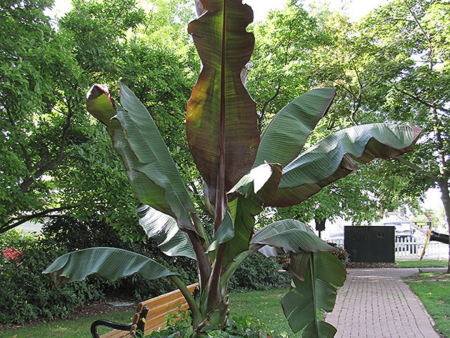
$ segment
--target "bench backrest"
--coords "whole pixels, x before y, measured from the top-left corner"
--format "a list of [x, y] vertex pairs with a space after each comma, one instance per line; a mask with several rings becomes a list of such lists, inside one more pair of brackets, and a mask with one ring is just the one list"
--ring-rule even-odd
[[[138, 304], [137, 312], [133, 319], [133, 323], [136, 324], [139, 320], [141, 311], [147, 306], [149, 310], [145, 320], [145, 330], [144, 334], [147, 334], [151, 331], [164, 328], [166, 321], [165, 317], [169, 313], [177, 311], [187, 311], [189, 307], [183, 295], [179, 290], [176, 290], [171, 292], [142, 302]], [[194, 293], [195, 288], [200, 284], [196, 283], [187, 287], [190, 293]]]

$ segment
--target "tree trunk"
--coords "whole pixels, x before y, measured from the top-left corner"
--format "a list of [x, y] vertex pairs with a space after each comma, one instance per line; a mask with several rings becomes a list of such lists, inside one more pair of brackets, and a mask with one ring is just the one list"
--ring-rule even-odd
[[[441, 198], [443, 203], [445, 215], [446, 217], [447, 227], [450, 234], [450, 199], [449, 192], [448, 183], [444, 181], [445, 182], [439, 182], [439, 186], [441, 191]], [[449, 244], [449, 253], [448, 266], [447, 273], [450, 273], [450, 242]]]
[[[450, 233], [450, 200], [448, 184], [450, 174], [446, 163], [444, 146], [441, 133], [441, 125], [439, 117], [436, 108], [431, 108], [430, 112], [433, 118], [434, 126], [435, 137], [437, 145], [439, 161], [440, 176], [437, 183], [438, 183], [441, 193], [441, 197], [444, 207], [445, 214], [448, 228]], [[447, 273], [450, 273], [450, 243], [449, 245], [449, 249], [448, 266]]]

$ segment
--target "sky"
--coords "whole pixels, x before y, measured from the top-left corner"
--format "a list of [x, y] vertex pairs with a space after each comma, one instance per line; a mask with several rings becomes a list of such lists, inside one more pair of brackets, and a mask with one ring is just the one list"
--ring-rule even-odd
[[[342, 11], [347, 14], [351, 21], [356, 21], [368, 14], [373, 9], [384, 4], [388, 3], [388, 0], [323, 0], [304, 0], [305, 8], [311, 3], [319, 3], [324, 2], [329, 4], [331, 10], [337, 10]], [[243, 0], [243, 3], [247, 3], [253, 8], [255, 21], [262, 21], [270, 10], [281, 9], [283, 8], [287, 1], [288, 0]], [[437, 206], [441, 206], [440, 192], [436, 189], [430, 189], [427, 193], [423, 207], [430, 209], [436, 209]], [[62, 16], [71, 9], [70, 0], [55, 0], [55, 6], [51, 16], [57, 15], [58, 16]]]

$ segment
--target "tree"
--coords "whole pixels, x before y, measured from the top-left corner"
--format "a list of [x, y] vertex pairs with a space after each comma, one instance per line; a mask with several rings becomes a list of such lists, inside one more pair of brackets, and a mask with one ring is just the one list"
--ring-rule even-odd
[[450, 197], [448, 188], [450, 175], [448, 166], [449, 146], [448, 142], [449, 136], [448, 130], [449, 116], [448, 104], [450, 99], [449, 73], [450, 37], [446, 28], [450, 23], [450, 5], [443, 1], [423, 1], [397, 0], [376, 10], [366, 17], [360, 28], [362, 32], [372, 38], [378, 48], [385, 53], [388, 62], [381, 65], [389, 72], [388, 90], [383, 91], [386, 97], [384, 108], [385, 114], [380, 115], [392, 121], [401, 121], [417, 124], [424, 129], [424, 140], [418, 144], [415, 155], [402, 157], [398, 160], [410, 167], [419, 181], [425, 182], [427, 186], [436, 186], [440, 189], [448, 225], [450, 229]]
[[[84, 136], [81, 130], [86, 127], [86, 122], [81, 118], [79, 110], [81, 102], [79, 94], [79, 84], [85, 85], [73, 55], [68, 49], [63, 37], [57, 34], [50, 26], [49, 19], [42, 14], [43, 9], [51, 5], [51, 1], [13, 1], [1, 2], [1, 44], [0, 117], [0, 126], [3, 137], [0, 141], [3, 159], [0, 165], [0, 180], [1, 184], [0, 199], [0, 228], [3, 232], [19, 224], [33, 212], [44, 214], [50, 211], [43, 206], [52, 200], [51, 192], [54, 188], [52, 182], [45, 177], [48, 172], [69, 157], [74, 145], [83, 142]], [[59, 210], [57, 206], [51, 210]]]
[[160, 126], [168, 145], [178, 160], [186, 178], [193, 170], [192, 159], [186, 150], [186, 141], [180, 128], [176, 128], [184, 118], [186, 104], [193, 81], [183, 74], [194, 72], [179, 61], [179, 55], [166, 48], [149, 47], [135, 37], [128, 35], [130, 30], [137, 30], [148, 18], [135, 1], [112, 1], [106, 9], [101, 1], [80, 1], [73, 2], [75, 8], [58, 22], [58, 30], [52, 29], [48, 18], [41, 11], [52, 2], [35, 1], [3, 3], [2, 12], [2, 42], [1, 49], [2, 79], [0, 83], [0, 127], [5, 138], [0, 141], [3, 158], [0, 165], [0, 232], [4, 232], [29, 220], [68, 214], [87, 221], [94, 213], [121, 231], [123, 239], [139, 239], [143, 233], [137, 228], [132, 231], [126, 224], [136, 224], [135, 199], [123, 171], [118, 171], [120, 160], [107, 155], [110, 147], [107, 133], [85, 113], [84, 88], [95, 82], [113, 83], [120, 74], [137, 84], [143, 90], [137, 93], [160, 117]]
[[256, 37], [255, 51], [251, 59], [247, 85], [250, 93], [257, 103], [259, 131], [263, 131], [268, 123], [279, 110], [289, 102], [311, 88], [315, 88], [315, 84], [311, 87], [310, 79], [304, 75], [311, 66], [309, 56], [314, 48], [328, 38], [318, 29], [318, 21], [306, 11], [298, 1], [290, 0], [283, 10], [269, 12], [266, 21], [253, 25], [252, 30]]
[[161, 46], [165, 46], [175, 50], [184, 50], [189, 44], [186, 32], [186, 27], [188, 23], [195, 14], [191, 1], [187, 0], [148, 0], [147, 4], [150, 8], [149, 19], [146, 25], [141, 28], [142, 37], [144, 41], [153, 43]]
[[318, 319], [318, 310], [331, 311], [335, 300], [336, 287], [344, 283], [345, 275], [342, 263], [328, 252], [334, 249], [316, 237], [306, 224], [293, 220], [278, 221], [254, 233], [254, 218], [267, 206], [276, 207], [294, 205], [304, 201], [330, 183], [351, 173], [357, 168], [355, 162], [366, 163], [377, 157], [390, 158], [411, 150], [420, 133], [419, 128], [382, 124], [361, 126], [339, 131], [302, 153], [303, 147], [313, 129], [327, 111], [335, 95], [335, 88], [320, 88], [307, 93], [294, 100], [277, 114], [261, 136], [258, 131], [258, 119], [255, 106], [243, 84], [242, 71], [253, 52], [254, 36], [245, 31], [253, 16], [251, 8], [240, 1], [204, 0], [196, 2], [199, 18], [188, 25], [204, 67], [189, 99], [186, 121], [187, 140], [195, 163], [203, 178], [205, 204], [214, 219], [214, 232], [209, 236], [199, 217], [194, 204], [151, 115], [128, 87], [121, 83], [120, 104], [115, 102], [104, 85], [93, 85], [87, 95], [87, 110], [105, 125], [116, 150], [123, 160], [132, 189], [142, 205], [138, 209], [141, 224], [150, 236], [157, 236], [165, 253], [196, 258], [200, 285], [199, 299], [194, 299], [179, 276], [146, 257], [114, 248], [96, 248], [78, 251], [59, 257], [44, 273], [54, 273], [57, 280], [81, 280], [93, 273], [113, 280], [136, 272], [150, 279], [168, 277], [180, 289], [190, 306], [193, 321], [192, 336], [226, 325], [228, 307], [227, 286], [232, 275], [244, 260], [259, 250], [271, 255], [288, 251], [291, 257], [287, 269], [293, 274], [295, 286], [281, 302], [294, 333], [304, 328], [303, 337], [333, 337], [336, 331], [332, 326]]
[[[298, 1], [289, 1], [284, 9], [270, 13], [265, 23], [258, 24], [253, 29], [257, 37], [256, 52], [252, 59], [253, 65], [250, 72], [248, 83], [250, 94], [259, 101], [260, 126], [264, 129], [267, 120], [287, 102], [303, 91], [316, 86], [335, 86], [337, 90], [336, 98], [325, 119], [321, 121], [312, 134], [307, 146], [312, 146], [321, 139], [338, 130], [354, 125], [373, 122], [385, 122], [374, 113], [383, 103], [386, 96], [382, 88], [388, 88], [386, 71], [376, 68], [386, 59], [379, 47], [372, 43], [370, 38], [359, 33], [353, 25], [344, 16], [321, 9], [312, 14], [307, 12]], [[409, 185], [415, 177], [404, 175], [404, 170], [391, 171], [386, 175], [386, 168], [393, 165], [379, 161], [376, 165], [369, 165], [367, 169], [363, 168], [361, 176], [354, 176], [345, 181], [337, 181], [306, 202], [290, 208], [279, 210], [274, 219], [295, 218], [306, 222], [315, 219], [319, 221], [341, 217], [355, 224], [368, 223], [381, 217], [384, 211], [392, 211], [404, 203], [416, 204], [417, 189], [412, 190]], [[380, 177], [385, 177], [382, 184]]]

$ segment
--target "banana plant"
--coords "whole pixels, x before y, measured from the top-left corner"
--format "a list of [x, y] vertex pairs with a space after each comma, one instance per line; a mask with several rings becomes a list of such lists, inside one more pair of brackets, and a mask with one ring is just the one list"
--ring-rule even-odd
[[309, 136], [331, 105], [335, 94], [335, 88], [318, 88], [304, 94], [287, 105], [275, 116], [262, 135], [258, 133], [256, 106], [245, 87], [245, 66], [249, 62], [254, 46], [254, 36], [245, 29], [253, 20], [253, 11], [240, 0], [195, 0], [198, 18], [190, 23], [188, 28], [204, 66], [188, 103], [186, 122], [187, 140], [196, 165], [203, 178], [204, 203], [214, 219], [214, 230], [211, 236], [207, 234], [180, 174], [149, 112], [126, 85], [121, 82], [120, 99], [117, 103], [109, 93], [106, 85], [93, 85], [86, 96], [87, 111], [105, 125], [114, 148], [123, 161], [131, 187], [140, 204], [137, 210], [141, 224], [148, 236], [156, 238], [162, 251], [169, 256], [185, 256], [197, 260], [200, 294], [195, 300], [189, 293], [181, 277], [146, 257], [114, 248], [95, 248], [69, 253], [56, 259], [43, 273], [53, 273], [57, 281], [82, 280], [91, 274], [113, 280], [134, 274], [150, 279], [165, 277], [173, 281], [185, 296], [191, 308], [194, 337], [211, 325], [220, 327], [226, 322], [229, 305], [227, 293], [228, 282], [243, 261], [258, 251], [268, 256], [288, 253], [289, 259], [285, 268], [293, 275], [293, 287], [281, 302], [290, 326], [295, 333], [303, 329], [303, 338], [334, 337], [336, 329], [320, 319], [317, 313], [333, 310], [337, 288], [343, 285], [345, 278], [344, 265], [330, 253], [334, 249], [317, 237], [309, 227], [300, 221], [287, 219], [273, 223], [255, 232], [255, 217], [267, 207], [285, 207], [300, 203], [319, 191], [325, 186], [357, 170], [357, 163], [366, 163], [375, 158], [393, 158], [412, 150], [421, 132], [420, 128], [401, 125], [379, 124], [363, 125], [339, 131], [303, 151]]

